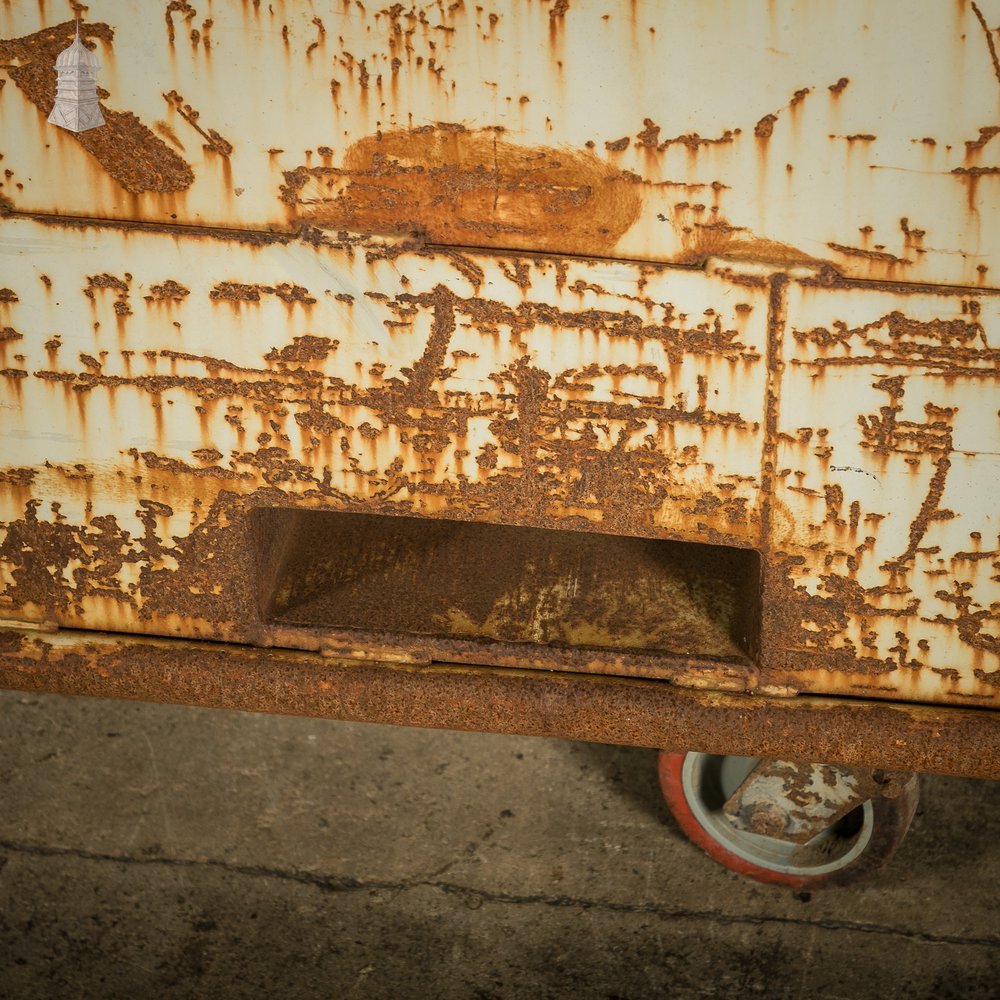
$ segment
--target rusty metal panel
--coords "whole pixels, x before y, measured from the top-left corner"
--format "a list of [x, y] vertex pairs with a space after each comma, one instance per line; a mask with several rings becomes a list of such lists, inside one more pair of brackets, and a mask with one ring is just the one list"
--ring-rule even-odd
[[[737, 643], [716, 616], [680, 656], [629, 650], [532, 648], [494, 628], [490, 663], [667, 678], [681, 685], [789, 694], [812, 692], [995, 707], [1000, 696], [1000, 535], [990, 489], [1000, 478], [1000, 299], [993, 288], [999, 226], [996, 32], [1000, 1], [932, 5], [917, 20], [903, 3], [635, 4], [608, 9], [584, 0], [367, 9], [363, 4], [91, 4], [80, 32], [100, 48], [106, 127], [74, 135], [46, 124], [55, 56], [73, 30], [63, 11], [0, 2], [0, 619], [310, 649], [360, 658], [479, 662], [458, 607], [446, 609], [454, 634], [404, 643], [270, 614], [260, 584], [293, 549], [278, 510], [400, 515], [699, 544], [704, 561], [759, 552], [762, 576], [741, 581], [748, 616]], [[659, 607], [682, 608], [690, 590], [683, 573], [653, 588]], [[545, 584], [552, 608], [577, 591], [563, 579]]]
[[405, 233], [435, 243], [691, 263], [708, 257], [818, 263], [851, 277], [991, 287], [1000, 272], [998, 0], [923, 4], [917, 17], [909, 0], [785, 0], [599, 3], [595, 0], [533, 0], [375, 5], [339, 0], [322, 3], [97, 0], [84, 7], [81, 33], [100, 55], [105, 128], [73, 135], [45, 123], [55, 92], [54, 58], [73, 33], [70, 8], [53, 0], [35, 5], [5, 1], [0, 4], [0, 201], [16, 211], [239, 228], [293, 230], [305, 224], [364, 233]]
[[827, 288], [806, 279], [788, 284], [782, 297], [785, 323], [776, 416], [774, 500], [769, 517], [771, 590], [787, 594], [766, 611], [774, 618], [766, 631], [774, 637], [769, 677], [830, 692], [856, 693], [876, 687], [901, 699], [924, 700], [948, 694], [993, 703], [1000, 688], [998, 625], [1000, 621], [1000, 530], [994, 493], [1000, 480], [1000, 396], [997, 391], [1000, 335], [1000, 297], [929, 289]]
[[[2, 309], [8, 338], [2, 343], [8, 396], [5, 459], [33, 468], [97, 465], [83, 495], [122, 495], [115, 482], [163, 478], [164, 501], [209, 505], [221, 489], [245, 494], [268, 485], [294, 496], [364, 501], [413, 513], [500, 516], [509, 523], [598, 525], [611, 531], [752, 546], [760, 539], [759, 474], [766, 372], [767, 292], [733, 277], [629, 263], [420, 251], [323, 239], [255, 240], [47, 225], [22, 219], [2, 223], [5, 280], [12, 286]], [[58, 491], [75, 476], [52, 471], [36, 474]], [[187, 524], [185, 517], [162, 527], [171, 535]], [[130, 511], [129, 531], [143, 531]]]
[[[418, 250], [310, 236], [260, 240], [7, 219], [2, 225], [4, 272], [11, 282], [3, 344], [3, 472], [0, 612], [9, 617], [79, 626], [291, 644], [316, 643], [292, 629], [261, 629], [252, 584], [249, 514], [254, 507], [288, 505], [453, 518], [759, 548], [762, 522], [759, 482], [766, 375], [767, 290], [736, 275], [712, 275], [659, 265]], [[739, 663], [693, 668], [681, 662], [657, 670], [693, 683], [746, 687], [755, 673], [744, 656]], [[650, 672], [605, 655], [593, 669]]]
[[[434, 250], [309, 234], [260, 238], [8, 219], [4, 221], [3, 384], [0, 609], [4, 617], [88, 627], [424, 658], [476, 660], [476, 650], [420, 640], [401, 651], [344, 634], [262, 620], [255, 583], [252, 510], [283, 506], [481, 521], [752, 548], [764, 555], [763, 618], [746, 655], [659, 661], [602, 653], [544, 661], [559, 668], [665, 676], [686, 684], [746, 689], [827, 692], [992, 705], [997, 697], [995, 510], [982, 500], [997, 477], [996, 350], [1000, 297], [990, 293], [832, 285], [821, 272], [777, 272], [713, 260], [704, 272], [661, 265]], [[494, 663], [521, 664], [525, 650], [495, 647]]]

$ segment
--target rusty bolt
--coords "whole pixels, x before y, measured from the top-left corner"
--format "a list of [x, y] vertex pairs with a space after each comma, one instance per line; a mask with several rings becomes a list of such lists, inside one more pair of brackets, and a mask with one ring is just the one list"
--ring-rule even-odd
[[747, 811], [745, 815], [745, 822], [753, 832], [764, 836], [781, 837], [787, 827], [787, 815], [779, 804], [772, 802], [755, 802]]

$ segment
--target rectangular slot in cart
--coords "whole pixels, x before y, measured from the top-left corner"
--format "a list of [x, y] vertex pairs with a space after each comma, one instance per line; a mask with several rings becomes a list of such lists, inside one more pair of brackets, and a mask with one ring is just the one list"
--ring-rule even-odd
[[473, 642], [479, 649], [481, 662], [490, 663], [490, 647], [513, 644], [667, 657], [695, 657], [733, 663], [747, 662], [755, 644], [759, 583], [759, 556], [752, 550], [657, 539], [479, 523], [353, 513], [268, 508], [256, 511], [253, 522], [258, 554], [258, 596], [263, 617], [273, 625], [405, 636], [410, 640]]

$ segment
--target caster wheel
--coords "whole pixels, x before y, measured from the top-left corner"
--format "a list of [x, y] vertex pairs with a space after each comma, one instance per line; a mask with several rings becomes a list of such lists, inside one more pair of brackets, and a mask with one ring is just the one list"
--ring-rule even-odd
[[896, 798], [870, 798], [803, 845], [737, 828], [722, 808], [758, 763], [758, 759], [697, 753], [660, 753], [659, 774], [663, 795], [673, 815], [689, 839], [725, 868], [758, 881], [801, 890], [812, 890], [831, 885], [843, 885], [869, 875], [888, 861], [907, 832], [918, 802], [919, 788], [917, 776], [911, 777]]

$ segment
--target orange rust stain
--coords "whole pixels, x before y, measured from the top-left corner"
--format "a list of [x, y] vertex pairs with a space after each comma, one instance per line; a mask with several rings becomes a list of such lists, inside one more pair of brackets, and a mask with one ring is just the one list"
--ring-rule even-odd
[[977, 201], [978, 184], [983, 177], [995, 177], [1000, 176], [1000, 166], [989, 166], [983, 167], [976, 166], [972, 167], [955, 167], [950, 173], [967, 185], [968, 208], [970, 213], [978, 214]]
[[6, 379], [6, 386], [10, 387], [15, 400], [19, 405], [22, 401], [22, 397], [21, 380], [28, 378], [28, 372], [22, 369], [10, 368], [4, 368], [0, 370], [0, 378]]
[[910, 226], [908, 217], [904, 217], [900, 219], [900, 228], [904, 236], [904, 244], [906, 252], [911, 252], [915, 254], [921, 254], [925, 252], [923, 248], [923, 241], [926, 234], [925, 230]]
[[182, 96], [174, 89], [162, 95], [167, 102], [178, 114], [185, 121], [205, 140], [203, 147], [206, 151], [214, 152], [223, 157], [229, 157], [233, 150], [232, 144], [214, 129], [204, 129], [199, 123], [200, 113], [185, 102]]
[[966, 152], [965, 157], [967, 165], [972, 159], [976, 159], [983, 148], [995, 137], [1000, 134], [1000, 126], [993, 126], [979, 127], [979, 135], [977, 139], [965, 142], [965, 148]]
[[570, 7], [569, 0], [555, 0], [549, 11], [549, 43], [551, 48], [557, 48], [559, 41], [559, 34], [564, 24], [564, 18]]
[[435, 242], [496, 247], [528, 246], [538, 250], [593, 253], [610, 250], [637, 218], [642, 204], [636, 179], [586, 152], [519, 145], [504, 140], [500, 129], [470, 131], [459, 125], [437, 125], [408, 130], [389, 131], [363, 138], [346, 150], [342, 169], [304, 166], [286, 173], [282, 196], [300, 218], [325, 226], [382, 234], [417, 233]]
[[154, 123], [154, 128], [159, 134], [165, 138], [179, 150], [183, 152], [185, 148], [183, 144], [172, 127], [165, 121], [159, 120]]
[[751, 260], [787, 264], [820, 264], [824, 262], [788, 244], [757, 236], [743, 228], [730, 225], [723, 217], [711, 222], [704, 223], [694, 222], [681, 228], [683, 250], [672, 259], [677, 264], [700, 264], [711, 257], [721, 257], [737, 260]]
[[759, 139], [769, 139], [773, 133], [774, 126], [779, 118], [776, 114], [767, 114], [760, 119], [756, 124], [754, 128], [754, 134]]
[[10, 327], [0, 328], [0, 365], [7, 366], [7, 344], [23, 339], [23, 335]]

